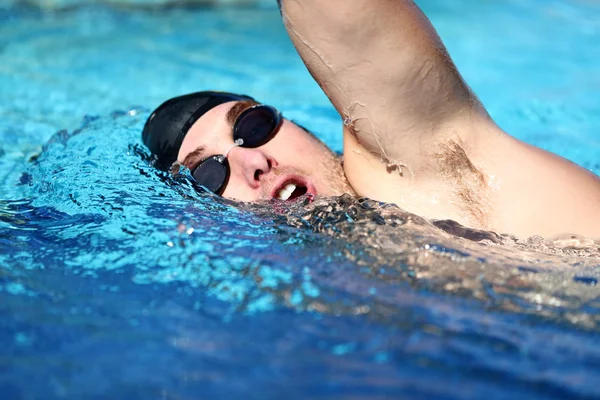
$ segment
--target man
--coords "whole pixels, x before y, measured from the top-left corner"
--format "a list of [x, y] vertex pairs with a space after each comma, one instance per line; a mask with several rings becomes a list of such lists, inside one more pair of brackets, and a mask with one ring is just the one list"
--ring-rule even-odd
[[524, 237], [536, 234], [548, 237], [569, 233], [600, 238], [600, 178], [562, 158], [512, 138], [495, 124], [460, 75], [428, 19], [411, 0], [280, 0], [279, 4], [286, 28], [299, 54], [342, 118], [344, 142], [343, 166], [322, 143], [300, 127], [284, 119], [271, 107], [260, 105], [247, 96], [203, 92], [168, 100], [152, 114], [144, 129], [144, 141], [164, 167], [176, 161], [189, 168], [198, 183], [223, 196], [244, 201], [275, 198], [290, 201], [304, 194], [329, 196], [347, 192], [395, 204], [406, 210], [431, 219], [451, 219], [470, 227], [514, 234]]

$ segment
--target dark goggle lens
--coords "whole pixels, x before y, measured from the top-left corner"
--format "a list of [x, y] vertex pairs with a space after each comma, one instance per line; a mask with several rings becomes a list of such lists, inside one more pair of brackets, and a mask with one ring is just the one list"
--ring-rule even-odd
[[224, 188], [229, 176], [229, 171], [225, 160], [222, 164], [215, 156], [202, 162], [192, 173], [193, 178], [199, 185], [203, 186], [212, 192], [220, 195], [221, 190]]
[[270, 140], [281, 122], [281, 118], [278, 112], [270, 106], [260, 105], [249, 109], [243, 112], [237, 119], [234, 130], [234, 139], [243, 139], [243, 147], [252, 148], [258, 147]]

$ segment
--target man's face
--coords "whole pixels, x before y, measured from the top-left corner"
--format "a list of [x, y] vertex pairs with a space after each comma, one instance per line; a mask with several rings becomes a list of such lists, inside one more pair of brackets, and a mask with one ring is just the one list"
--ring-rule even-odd
[[178, 155], [179, 162], [192, 170], [205, 158], [216, 155], [222, 155], [231, 149], [227, 157], [230, 169], [230, 177], [223, 193], [224, 197], [244, 201], [267, 200], [273, 198], [291, 201], [304, 194], [327, 196], [340, 195], [352, 191], [346, 180], [338, 159], [324, 144], [300, 127], [285, 119], [274, 136], [268, 142], [257, 148], [234, 147], [233, 124], [241, 112], [259, 103], [251, 101], [236, 101], [222, 104], [210, 110], [194, 123], [183, 142]]

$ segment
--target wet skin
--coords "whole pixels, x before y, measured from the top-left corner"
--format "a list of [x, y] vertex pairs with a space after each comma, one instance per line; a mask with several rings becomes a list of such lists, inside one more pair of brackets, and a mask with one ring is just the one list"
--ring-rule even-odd
[[431, 23], [412, 0], [280, 0], [280, 5], [284, 24], [292, 41], [308, 69], [344, 120], [344, 173], [358, 195], [396, 204], [405, 210], [430, 219], [451, 219], [469, 227], [524, 236], [541, 235], [547, 238], [572, 233], [600, 239], [600, 216], [600, 178], [562, 158], [522, 142], [504, 132], [490, 117], [481, 103], [462, 78]]

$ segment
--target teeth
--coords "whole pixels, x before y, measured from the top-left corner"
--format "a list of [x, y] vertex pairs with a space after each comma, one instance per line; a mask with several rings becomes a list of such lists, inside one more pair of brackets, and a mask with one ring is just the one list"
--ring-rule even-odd
[[276, 195], [276, 198], [282, 200], [288, 200], [296, 188], [296, 185], [292, 183], [288, 183], [288, 184], [278, 191]]

